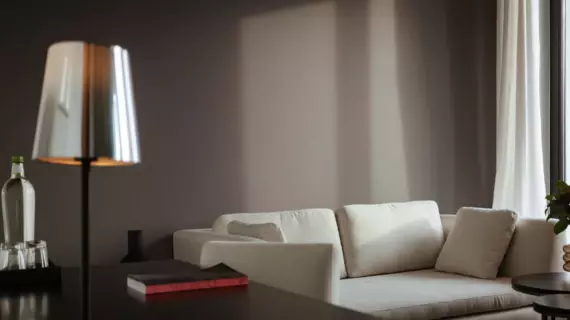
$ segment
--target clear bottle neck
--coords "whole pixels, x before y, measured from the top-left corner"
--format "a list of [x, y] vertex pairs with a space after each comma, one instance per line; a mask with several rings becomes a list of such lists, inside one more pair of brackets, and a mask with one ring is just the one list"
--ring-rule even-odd
[[25, 177], [24, 172], [24, 167], [23, 163], [12, 163], [12, 165], [11, 174], [12, 178], [23, 178]]

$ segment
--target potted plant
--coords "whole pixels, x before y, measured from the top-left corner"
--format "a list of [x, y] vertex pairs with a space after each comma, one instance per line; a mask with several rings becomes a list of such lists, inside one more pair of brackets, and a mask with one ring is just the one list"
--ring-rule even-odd
[[[565, 181], [557, 181], [556, 186], [558, 192], [546, 196], [547, 204], [545, 211], [547, 221], [553, 218], [558, 220], [554, 226], [554, 233], [559, 234], [566, 230], [570, 223], [570, 187]], [[564, 263], [563, 268], [565, 271], [570, 272], [570, 245], [564, 245], [563, 248], [564, 253], [563, 258]]]
[[566, 229], [570, 224], [570, 186], [566, 182], [562, 181], [558, 181], [556, 184], [556, 188], [559, 189], [557, 193], [550, 194], [546, 196], [547, 204], [545, 211], [547, 221], [553, 218], [558, 220], [554, 226], [554, 230], [555, 234], [558, 234], [566, 230]]

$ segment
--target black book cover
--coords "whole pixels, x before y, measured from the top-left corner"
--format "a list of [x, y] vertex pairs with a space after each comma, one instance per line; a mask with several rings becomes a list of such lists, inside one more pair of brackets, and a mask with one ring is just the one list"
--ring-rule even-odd
[[148, 286], [153, 285], [188, 282], [205, 281], [212, 280], [238, 278], [246, 277], [241, 273], [240, 273], [226, 265], [221, 263], [212, 267], [203, 269], [199, 271], [189, 271], [166, 274], [129, 274], [128, 277], [144, 284]]

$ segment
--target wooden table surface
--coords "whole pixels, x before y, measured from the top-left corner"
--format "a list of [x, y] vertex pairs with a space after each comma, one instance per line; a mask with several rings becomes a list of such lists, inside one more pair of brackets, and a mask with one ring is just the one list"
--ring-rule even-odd
[[559, 272], [557, 273], [550, 273], [532, 274], [515, 277], [512, 280], [512, 286], [514, 290], [527, 294], [541, 296], [539, 295], [560, 294], [565, 294], [570, 293], [570, 273], [566, 272]]
[[542, 315], [544, 320], [548, 318], [546, 317], [551, 317], [551, 319], [560, 318], [570, 319], [570, 295], [566, 294], [555, 294], [553, 295], [547, 295], [539, 297], [533, 304], [534, 310]]
[[[192, 267], [184, 263], [172, 260], [129, 264], [92, 268], [92, 285], [91, 320], [148, 320], [152, 319], [169, 320], [207, 319], [211, 320], [224, 319], [273, 320], [290, 319], [300, 320], [305, 319], [317, 320], [321, 319], [372, 320], [371, 316], [338, 307], [319, 301], [251, 282], [248, 287], [223, 288], [148, 296], [132, 293], [127, 290], [126, 277], [128, 273], [165, 273]], [[50, 292], [40, 292], [18, 293], [3, 291], [0, 287], [0, 320], [22, 319], [53, 320], [78, 320], [80, 314], [79, 303], [80, 299], [79, 272], [77, 268], [64, 268], [62, 272], [62, 290]]]

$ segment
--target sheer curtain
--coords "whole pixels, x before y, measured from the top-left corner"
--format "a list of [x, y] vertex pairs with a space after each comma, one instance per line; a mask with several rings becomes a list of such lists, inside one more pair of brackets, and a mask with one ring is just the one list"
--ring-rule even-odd
[[548, 104], [548, 46], [543, 46], [548, 36], [548, 1], [540, 0], [498, 0], [497, 21], [497, 160], [493, 207], [511, 209], [526, 217], [544, 217], [546, 186], [545, 162], [547, 158], [542, 155], [548, 154], [548, 131], [543, 120]]

